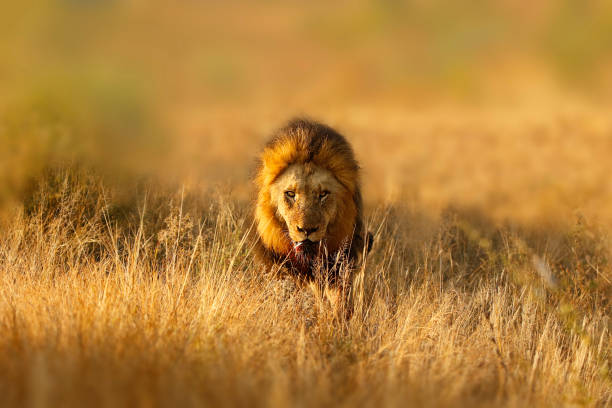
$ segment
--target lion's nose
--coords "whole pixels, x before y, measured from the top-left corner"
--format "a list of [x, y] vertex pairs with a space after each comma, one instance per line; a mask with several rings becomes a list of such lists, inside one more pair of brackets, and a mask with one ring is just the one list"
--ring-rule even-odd
[[307, 236], [312, 233], [316, 232], [318, 229], [318, 227], [312, 228], [302, 228], [298, 226], [297, 229], [298, 231], [306, 234], [306, 236]]

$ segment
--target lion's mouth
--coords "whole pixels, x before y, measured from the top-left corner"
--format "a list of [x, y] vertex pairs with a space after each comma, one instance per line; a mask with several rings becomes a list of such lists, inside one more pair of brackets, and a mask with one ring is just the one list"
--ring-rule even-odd
[[308, 239], [304, 239], [306, 240], [298, 241], [294, 241], [293, 244], [294, 251], [297, 253], [306, 255], [315, 253], [318, 247], [318, 242], [314, 242]]

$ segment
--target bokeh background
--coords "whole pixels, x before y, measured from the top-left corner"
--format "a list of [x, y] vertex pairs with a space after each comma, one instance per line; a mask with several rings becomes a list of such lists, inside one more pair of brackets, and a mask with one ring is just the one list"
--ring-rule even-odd
[[[0, 0], [0, 405], [22, 407], [245, 406], [610, 407], [612, 399], [612, 239], [612, 2], [608, 0], [395, 1], [73, 0]], [[251, 176], [257, 155], [271, 133], [296, 114], [309, 116], [334, 126], [349, 139], [362, 166], [366, 228], [374, 234], [373, 249], [341, 289], [297, 284], [291, 279], [276, 279], [253, 258]]]
[[450, 206], [475, 208], [494, 218], [511, 218], [524, 223], [545, 218], [566, 219], [579, 213], [602, 222], [612, 222], [612, 115], [612, 4], [607, 1], [380, 1], [300, 2], [179, 1], [29, 0], [25, 2], [4, 2], [0, 8], [0, 180], [3, 204], [25, 200], [33, 182], [49, 168], [67, 162], [92, 167], [122, 186], [144, 177], [173, 185], [189, 184], [203, 189], [224, 188], [240, 199], [249, 200], [249, 177], [255, 156], [270, 133], [294, 115], [307, 115], [336, 127], [350, 139], [363, 166], [366, 203], [399, 202], [433, 213]]

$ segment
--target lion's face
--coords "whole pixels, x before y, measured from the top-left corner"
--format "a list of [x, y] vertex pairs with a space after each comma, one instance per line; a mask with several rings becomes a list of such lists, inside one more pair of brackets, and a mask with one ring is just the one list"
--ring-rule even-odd
[[260, 164], [254, 181], [258, 189], [255, 217], [259, 239], [264, 248], [277, 256], [314, 255], [324, 248], [329, 254], [335, 253], [353, 238], [356, 229], [360, 229], [361, 222], [360, 215], [361, 198], [359, 188], [359, 167], [349, 144], [342, 136], [329, 127], [307, 120], [295, 120], [277, 132], [260, 155]]
[[312, 163], [294, 164], [287, 168], [270, 187], [270, 197], [278, 215], [284, 221], [290, 238], [297, 251], [303, 243], [317, 243], [323, 241], [327, 235], [329, 227], [338, 214], [339, 200], [343, 187], [328, 170], [322, 168]]

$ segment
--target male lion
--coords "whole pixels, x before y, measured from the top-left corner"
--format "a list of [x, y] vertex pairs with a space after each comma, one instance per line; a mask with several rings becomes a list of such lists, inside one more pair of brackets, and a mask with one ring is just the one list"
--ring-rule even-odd
[[258, 259], [268, 266], [277, 265], [283, 270], [301, 279], [307, 280], [323, 277], [329, 282], [337, 281], [343, 271], [359, 262], [361, 254], [368, 251], [373, 237], [364, 230], [362, 218], [362, 202], [359, 180], [359, 167], [352, 150], [346, 139], [330, 127], [310, 120], [294, 119], [276, 133], [261, 152], [255, 183], [258, 189], [255, 215]]

